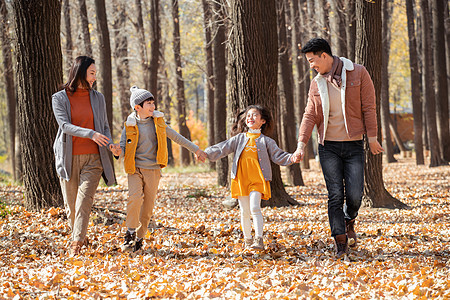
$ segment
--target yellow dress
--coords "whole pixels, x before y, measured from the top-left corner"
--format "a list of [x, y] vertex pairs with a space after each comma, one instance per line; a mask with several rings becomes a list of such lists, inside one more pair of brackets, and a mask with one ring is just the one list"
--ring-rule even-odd
[[270, 182], [265, 180], [259, 163], [255, 139], [259, 137], [261, 133], [253, 133], [247, 132], [246, 134], [249, 139], [239, 159], [238, 164], [236, 178], [231, 181], [231, 189], [232, 197], [236, 199], [240, 196], [249, 196], [251, 191], [257, 191], [261, 193], [263, 201], [271, 198]]

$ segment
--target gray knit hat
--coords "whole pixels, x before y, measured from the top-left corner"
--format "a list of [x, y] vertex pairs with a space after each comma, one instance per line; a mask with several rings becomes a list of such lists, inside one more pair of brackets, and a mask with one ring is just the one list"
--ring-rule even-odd
[[154, 96], [148, 91], [144, 89], [140, 89], [136, 86], [134, 86], [130, 88], [131, 93], [130, 100], [130, 105], [133, 110], [135, 106], [140, 104], [144, 101], [148, 99], [154, 99]]

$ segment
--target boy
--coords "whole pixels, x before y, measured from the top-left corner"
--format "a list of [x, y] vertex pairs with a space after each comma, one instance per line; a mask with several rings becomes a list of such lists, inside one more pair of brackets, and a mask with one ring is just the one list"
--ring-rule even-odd
[[155, 110], [155, 99], [149, 91], [133, 86], [131, 90], [130, 105], [135, 111], [127, 117], [121, 137], [120, 146], [114, 147], [113, 154], [117, 156], [124, 152], [124, 162], [125, 170], [128, 175], [128, 183], [129, 191], [126, 222], [127, 230], [122, 247], [122, 251], [136, 251], [142, 248], [143, 239], [147, 231], [147, 227], [153, 212], [159, 182], [161, 175], [161, 169], [167, 165], [168, 158], [167, 143], [167, 137], [196, 154], [197, 158], [201, 161], [205, 160], [206, 154], [197, 146], [172, 129], [168, 127], [163, 118], [164, 114]]

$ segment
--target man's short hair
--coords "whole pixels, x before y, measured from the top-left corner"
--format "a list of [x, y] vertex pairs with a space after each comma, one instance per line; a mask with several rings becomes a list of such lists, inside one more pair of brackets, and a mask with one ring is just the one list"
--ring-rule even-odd
[[319, 38], [314, 38], [310, 40], [309, 40], [301, 50], [302, 53], [307, 53], [311, 52], [315, 55], [319, 55], [323, 53], [324, 52], [330, 55], [330, 56], [334, 56], [332, 54], [331, 48], [329, 44], [325, 39]]

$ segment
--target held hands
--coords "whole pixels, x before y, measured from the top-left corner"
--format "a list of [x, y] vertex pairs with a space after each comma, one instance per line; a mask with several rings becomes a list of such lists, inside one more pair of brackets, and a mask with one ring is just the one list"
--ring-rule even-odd
[[122, 152], [122, 149], [119, 144], [111, 144], [109, 145], [111, 152], [112, 152], [114, 156], [120, 156]]
[[297, 148], [297, 149], [293, 154], [291, 158], [291, 161], [294, 163], [298, 163], [303, 160], [304, 154], [304, 149], [300, 148]]
[[207, 158], [207, 154], [203, 151], [200, 149], [195, 152], [195, 157], [198, 161], [205, 162], [206, 158]]
[[100, 146], [107, 146], [109, 141], [109, 139], [108, 137], [104, 135], [99, 133], [100, 132], [95, 132], [92, 138], [92, 140]]

